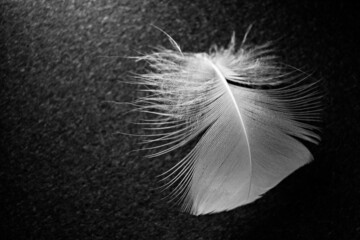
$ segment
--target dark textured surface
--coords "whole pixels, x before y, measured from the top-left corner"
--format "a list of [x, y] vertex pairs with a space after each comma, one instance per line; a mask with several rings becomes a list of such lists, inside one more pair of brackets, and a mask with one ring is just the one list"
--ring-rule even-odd
[[[313, 239], [360, 239], [360, 211], [359, 118], [354, 117], [360, 115], [359, 58], [359, 7], [349, 4], [317, 3], [313, 1], [210, 1], [119, 1], [115, 0], [103, 1], [48, 1], [2, 0], [0, 4], [1, 17], [0, 110], [1, 144], [0, 159], [1, 239]], [[141, 72], [144, 66], [123, 57], [151, 51], [153, 46], [162, 45], [169, 46], [166, 37], [149, 24], [158, 26], [170, 34], [185, 51], [206, 51], [212, 43], [227, 44], [233, 30], [241, 37], [250, 23], [254, 25], [247, 41], [254, 44], [275, 40], [278, 53], [282, 61], [312, 73], [315, 78], [324, 80], [326, 106], [321, 145], [314, 149], [315, 161], [300, 169], [255, 203], [226, 213], [199, 217], [190, 216], [162, 199], [167, 194], [154, 189], [159, 186], [156, 177], [175, 163], [184, 152], [153, 159], [144, 159], [140, 153], [128, 152], [137, 148], [137, 138], [117, 134], [122, 131], [138, 134], [142, 132], [129, 123], [139, 118], [137, 114], [122, 115], [130, 108], [125, 105], [115, 105], [109, 101], [127, 102], [136, 98], [136, 86], [123, 83], [132, 80], [128, 72]]]

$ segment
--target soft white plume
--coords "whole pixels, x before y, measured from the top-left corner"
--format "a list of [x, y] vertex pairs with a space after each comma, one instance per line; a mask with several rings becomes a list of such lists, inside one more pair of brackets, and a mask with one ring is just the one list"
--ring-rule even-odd
[[148, 136], [148, 142], [157, 144], [154, 148], [159, 150], [152, 158], [176, 149], [199, 137], [198, 142], [181, 161], [168, 171], [169, 185], [177, 184], [172, 196], [182, 202], [184, 210], [196, 215], [226, 211], [254, 201], [297, 169], [312, 160], [311, 152], [298, 140], [306, 141], [317, 144], [320, 139], [312, 122], [319, 120], [319, 102], [321, 97], [316, 90], [315, 83], [310, 83], [306, 77], [301, 78], [298, 71], [284, 72], [284, 66], [277, 64], [267, 44], [260, 46], [235, 48], [235, 37], [234, 34], [227, 48], [212, 47], [211, 53], [183, 53], [175, 41], [170, 38], [176, 50], [160, 49], [156, 52], [137, 58], [147, 62], [151, 70], [147, 73], [139, 76], [139, 80], [149, 94], [138, 101], [141, 111], [158, 115], [155, 119], [146, 120], [143, 122], [157, 132]]

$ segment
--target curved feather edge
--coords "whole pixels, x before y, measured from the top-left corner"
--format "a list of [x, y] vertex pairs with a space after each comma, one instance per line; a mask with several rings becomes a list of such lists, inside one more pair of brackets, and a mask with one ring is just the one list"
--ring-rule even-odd
[[156, 152], [149, 156], [154, 157], [178, 149], [197, 137], [201, 138], [185, 157], [166, 173], [168, 181], [167, 186], [175, 186], [170, 197], [181, 202], [184, 210], [196, 215], [227, 211], [254, 201], [276, 185], [295, 170], [312, 160], [312, 155], [301, 141], [306, 141], [316, 144], [321, 140], [313, 123], [320, 120], [320, 106], [321, 93], [316, 89], [317, 82], [312, 82], [297, 71], [284, 71], [284, 67], [278, 63], [272, 54], [268, 44], [260, 46], [235, 48], [235, 35], [226, 49], [213, 46], [211, 53], [183, 53], [173, 39], [172, 42], [177, 51], [162, 48], [157, 52], [137, 58], [148, 63], [151, 70], [147, 73], [138, 76], [139, 84], [147, 87], [142, 90], [148, 94], [136, 102], [142, 112], [158, 115], [156, 119], [145, 119], [142, 123], [155, 132], [147, 136], [147, 142], [154, 146], [147, 148]]

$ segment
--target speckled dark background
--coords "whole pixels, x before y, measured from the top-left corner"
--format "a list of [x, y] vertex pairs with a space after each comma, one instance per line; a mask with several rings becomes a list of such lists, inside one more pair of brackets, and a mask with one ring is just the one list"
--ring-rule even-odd
[[[175, 1], [137, 0], [79, 1], [1, 0], [0, 5], [0, 57], [0, 137], [0, 190], [1, 212], [0, 239], [245, 239], [360, 239], [360, 172], [359, 142], [360, 131], [359, 116], [360, 20], [359, 7], [352, 4], [310, 1], [219, 1]], [[254, 25], [247, 42], [258, 44], [275, 40], [277, 52], [283, 62], [301, 68], [323, 82], [325, 110], [321, 145], [314, 148], [315, 161], [300, 169], [255, 203], [224, 213], [198, 217], [191, 216], [163, 200], [167, 193], [156, 190], [159, 185], [156, 177], [175, 163], [184, 152], [179, 152], [154, 159], [143, 159], [143, 153], [128, 152], [138, 148], [138, 139], [119, 134], [119, 132], [142, 133], [129, 122], [138, 120], [138, 114], [123, 114], [131, 108], [125, 105], [114, 105], [111, 101], [128, 102], [137, 98], [136, 86], [123, 83], [132, 80], [130, 72], [143, 72], [144, 64], [124, 58], [151, 51], [154, 46], [162, 45], [169, 46], [167, 38], [149, 24], [154, 24], [169, 33], [185, 51], [207, 51], [211, 44], [227, 44], [234, 29], [240, 39], [250, 23]]]

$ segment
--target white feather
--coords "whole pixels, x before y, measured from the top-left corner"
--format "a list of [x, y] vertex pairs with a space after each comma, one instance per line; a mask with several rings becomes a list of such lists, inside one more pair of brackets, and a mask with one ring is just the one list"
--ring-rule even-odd
[[149, 87], [143, 91], [151, 93], [138, 101], [141, 111], [158, 115], [157, 119], [143, 122], [158, 132], [148, 136], [148, 142], [157, 144], [152, 148], [160, 150], [151, 157], [158, 156], [181, 147], [197, 137], [200, 138], [194, 148], [175, 166], [167, 173], [171, 179], [168, 184], [177, 184], [172, 196], [182, 201], [184, 210], [196, 215], [226, 211], [252, 202], [277, 184], [294, 171], [312, 159], [311, 153], [299, 140], [305, 140], [316, 144], [320, 139], [311, 123], [319, 119], [319, 95], [312, 84], [291, 74], [284, 73], [271, 55], [267, 45], [256, 47], [235, 49], [235, 39], [234, 34], [228, 48], [213, 47], [211, 53], [182, 53], [175, 41], [171, 40], [177, 51], [163, 49], [137, 59], [147, 61], [151, 69], [147, 74], [139, 75], [140, 83]]

